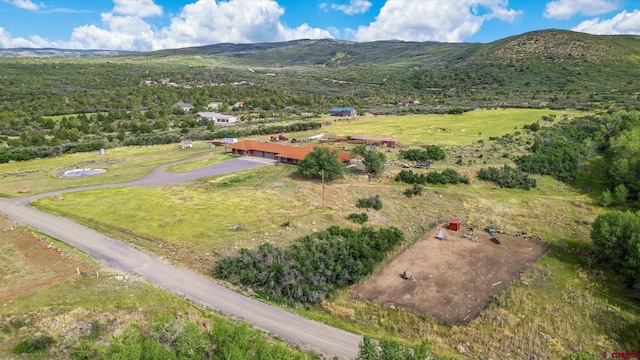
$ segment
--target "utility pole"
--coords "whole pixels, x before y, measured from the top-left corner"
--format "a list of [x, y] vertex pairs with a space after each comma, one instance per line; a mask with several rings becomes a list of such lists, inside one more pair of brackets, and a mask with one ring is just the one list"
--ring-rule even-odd
[[321, 171], [322, 179], [322, 207], [324, 210], [325, 206], [325, 187], [324, 174], [324, 170]]

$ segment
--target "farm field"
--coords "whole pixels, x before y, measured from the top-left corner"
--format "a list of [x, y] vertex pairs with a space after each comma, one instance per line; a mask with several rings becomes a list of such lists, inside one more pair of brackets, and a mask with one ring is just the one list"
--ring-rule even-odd
[[350, 119], [327, 116], [323, 117], [323, 127], [315, 132], [292, 133], [288, 134], [290, 138], [302, 138], [324, 133], [326, 138], [362, 135], [376, 137], [388, 137], [397, 139], [401, 146], [410, 146], [435, 144], [445, 146], [468, 145], [478, 141], [516, 131], [526, 125], [536, 122], [543, 116], [554, 116], [558, 119], [569, 118], [585, 114], [582, 112], [533, 109], [500, 109], [488, 110], [484, 109], [467, 112], [457, 115], [423, 115], [383, 116], [365, 115]]

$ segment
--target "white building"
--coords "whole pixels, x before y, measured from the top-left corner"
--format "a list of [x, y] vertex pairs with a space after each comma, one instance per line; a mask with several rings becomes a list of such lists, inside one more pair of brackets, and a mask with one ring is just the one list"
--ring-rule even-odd
[[228, 115], [212, 112], [197, 112], [197, 119], [200, 120], [212, 121], [216, 123], [227, 124], [232, 124], [239, 123], [238, 119], [232, 115]]

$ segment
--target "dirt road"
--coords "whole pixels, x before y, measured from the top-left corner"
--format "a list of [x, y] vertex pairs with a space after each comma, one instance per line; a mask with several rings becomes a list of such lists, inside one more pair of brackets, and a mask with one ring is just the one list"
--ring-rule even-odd
[[161, 167], [145, 178], [127, 184], [101, 185], [54, 191], [22, 198], [0, 199], [0, 211], [18, 223], [30, 226], [39, 231], [64, 242], [122, 271], [138, 275], [151, 283], [172, 293], [183, 296], [199, 304], [242, 319], [259, 329], [278, 336], [302, 347], [330, 357], [336, 356], [342, 359], [352, 359], [356, 357], [361, 337], [299, 316], [236, 293], [204, 277], [160, 260], [131, 246], [64, 218], [40, 211], [30, 206], [29, 202], [37, 198], [70, 192], [109, 187], [138, 186], [173, 184], [197, 178], [245, 170], [267, 165], [268, 164], [244, 159], [235, 159], [223, 163], [217, 164], [188, 173], [166, 173]]

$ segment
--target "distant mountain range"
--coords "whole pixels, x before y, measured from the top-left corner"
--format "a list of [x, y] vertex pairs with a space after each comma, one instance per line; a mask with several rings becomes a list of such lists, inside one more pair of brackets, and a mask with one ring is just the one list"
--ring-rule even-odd
[[88, 57], [109, 56], [124, 55], [134, 53], [130, 51], [108, 50], [86, 50], [68, 49], [46, 48], [0, 48], [0, 57]]
[[128, 55], [153, 57], [183, 55], [219, 55], [263, 66], [312, 65], [353, 65], [361, 63], [390, 64], [407, 63], [419, 63], [430, 66], [436, 65], [442, 61], [456, 61], [478, 59], [514, 62], [525, 59], [541, 58], [572, 61], [576, 60], [597, 62], [624, 59], [637, 61], [640, 57], [640, 37], [629, 35], [608, 36], [587, 34], [563, 30], [541, 30], [513, 36], [485, 44], [481, 43], [456, 43], [391, 41], [356, 42], [328, 39], [313, 40], [305, 39], [282, 42], [241, 44], [223, 43], [203, 46], [143, 52], [112, 50], [86, 50], [43, 48], [14, 48], [0, 49], [0, 57], [90, 57]]

